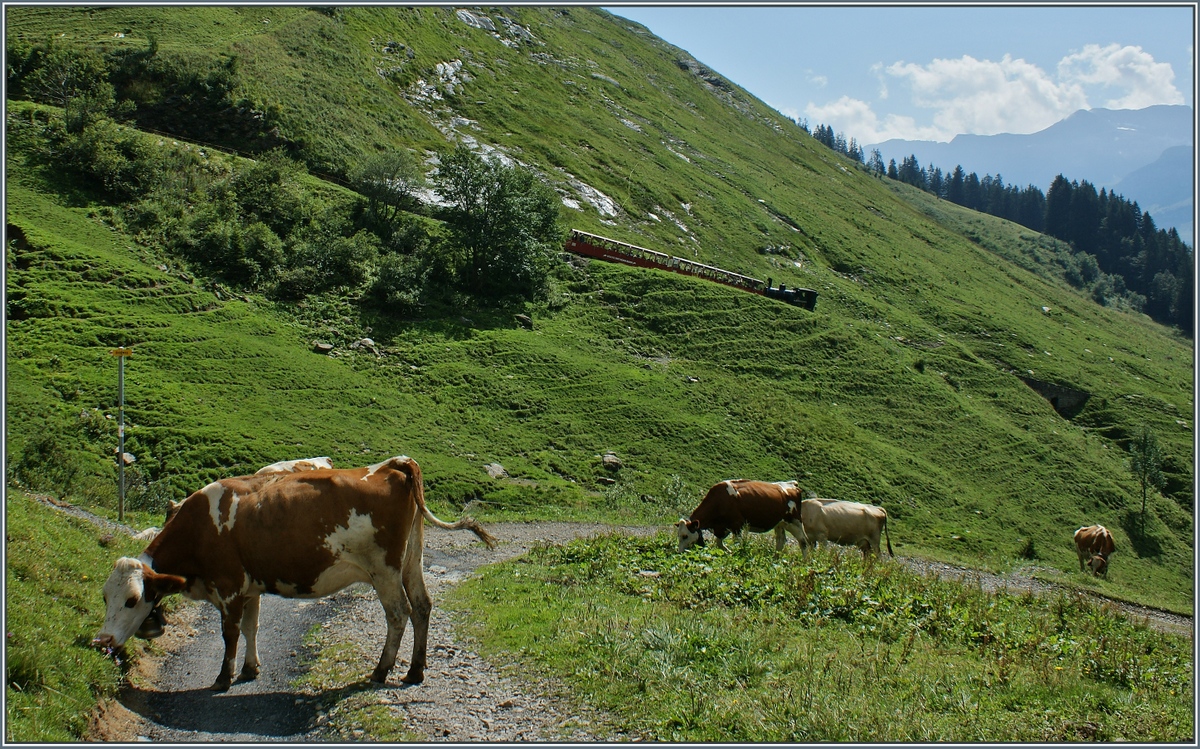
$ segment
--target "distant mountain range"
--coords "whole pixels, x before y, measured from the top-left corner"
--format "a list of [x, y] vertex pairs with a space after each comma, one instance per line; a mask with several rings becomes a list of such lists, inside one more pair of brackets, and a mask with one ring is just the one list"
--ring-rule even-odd
[[1194, 246], [1193, 206], [1194, 196], [1193, 170], [1194, 124], [1192, 108], [1181, 105], [1160, 105], [1137, 110], [1082, 109], [1052, 126], [1033, 134], [959, 135], [949, 142], [890, 140], [864, 147], [867, 153], [878, 148], [885, 161], [915, 156], [922, 166], [938, 166], [946, 173], [960, 164], [967, 173], [1001, 175], [1005, 183], [1021, 187], [1032, 184], [1045, 191], [1058, 173], [1072, 180], [1086, 180], [1099, 188], [1115, 191], [1151, 214], [1158, 228], [1175, 227], [1185, 241]]

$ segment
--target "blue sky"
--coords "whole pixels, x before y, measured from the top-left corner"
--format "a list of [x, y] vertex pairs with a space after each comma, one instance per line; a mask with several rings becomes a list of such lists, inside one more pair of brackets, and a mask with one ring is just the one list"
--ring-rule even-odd
[[1031, 133], [1041, 130], [1083, 108], [1137, 109], [1157, 104], [1194, 104], [1194, 5], [1169, 6], [988, 7], [967, 5], [945, 7], [667, 6], [604, 6], [611, 13], [636, 21], [788, 116], [830, 126], [865, 146], [892, 138], [947, 141], [957, 134]]

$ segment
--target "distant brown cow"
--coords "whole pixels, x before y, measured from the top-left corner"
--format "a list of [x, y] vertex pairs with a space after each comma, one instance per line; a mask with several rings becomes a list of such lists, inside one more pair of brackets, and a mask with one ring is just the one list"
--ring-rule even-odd
[[1103, 525], [1095, 525], [1080, 528], [1073, 534], [1081, 571], [1084, 571], [1085, 563], [1094, 575], [1107, 577], [1108, 558], [1115, 550], [1115, 544], [1111, 534]]
[[724, 549], [723, 539], [731, 532], [740, 537], [744, 527], [757, 534], [775, 530], [776, 550], [781, 550], [786, 542], [785, 531], [790, 532], [801, 544], [803, 531], [799, 519], [800, 490], [794, 481], [774, 483], [741, 479], [722, 481], [713, 486], [688, 519], [681, 518], [676, 524], [680, 552], [696, 544], [703, 545], [703, 530], [712, 530], [718, 547]]
[[439, 520], [426, 508], [420, 467], [410, 457], [398, 456], [369, 467], [340, 470], [325, 469], [283, 474], [243, 494], [231, 480], [215, 482], [189, 496], [139, 558], [120, 558], [104, 586], [107, 617], [94, 642], [101, 647], [121, 647], [162, 597], [174, 593], [211, 602], [221, 614], [225, 652], [213, 690], [227, 690], [233, 681], [239, 636], [246, 636], [246, 653], [241, 679], [256, 679], [260, 666], [256, 643], [260, 595], [265, 592], [288, 597], [316, 598], [328, 595], [356, 582], [368, 582], [376, 589], [386, 617], [387, 633], [382, 655], [370, 679], [382, 684], [392, 668], [409, 618], [413, 621], [413, 652], [405, 683], [423, 681], [431, 601], [422, 576], [423, 518], [446, 529], [468, 528], [491, 547], [496, 540], [470, 517], [451, 524]]

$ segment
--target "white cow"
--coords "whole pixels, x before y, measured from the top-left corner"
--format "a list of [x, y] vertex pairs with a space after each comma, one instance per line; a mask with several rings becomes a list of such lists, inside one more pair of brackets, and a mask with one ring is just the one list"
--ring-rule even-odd
[[[804, 500], [801, 504], [801, 521], [807, 541], [817, 544], [830, 542], [860, 547], [865, 555], [869, 552], [881, 555], [880, 546], [881, 533], [886, 536], [888, 553], [894, 557], [887, 528], [887, 513], [883, 508], [856, 502], [817, 498]], [[806, 559], [808, 554], [808, 543], [803, 548]]]
[[307, 459], [280, 461], [259, 469], [254, 475], [274, 473], [288, 473], [320, 469], [333, 469], [330, 457], [315, 457]]

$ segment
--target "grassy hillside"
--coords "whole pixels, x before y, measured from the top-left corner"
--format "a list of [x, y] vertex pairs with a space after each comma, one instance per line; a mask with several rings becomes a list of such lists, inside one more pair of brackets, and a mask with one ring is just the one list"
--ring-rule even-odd
[[[154, 40], [160, 53], [202, 61], [238, 60], [235, 98], [273, 123], [276, 138], [314, 170], [337, 178], [371, 152], [402, 147], [422, 153], [468, 137], [530, 165], [560, 192], [569, 225], [821, 293], [814, 313], [686, 277], [575, 261], [558, 263], [549, 300], [526, 306], [535, 327], [522, 329], [507, 309], [484, 308], [399, 317], [326, 295], [288, 304], [212, 283], [158, 246], [124, 234], [102, 196], [84, 192], [33, 156], [39, 136], [27, 105], [10, 102], [8, 133], [23, 132], [8, 160], [8, 424], [10, 465], [33, 465], [56, 445], [83, 465], [79, 474], [45, 479], [112, 511], [116, 371], [108, 347], [133, 345], [127, 376], [128, 450], [138, 456], [138, 506], [151, 511], [214, 478], [280, 459], [327, 454], [347, 466], [402, 452], [420, 459], [440, 513], [480, 498], [482, 517], [599, 517], [667, 524], [690, 510], [711, 483], [731, 476], [798, 480], [815, 493], [885, 505], [898, 551], [1005, 569], [1022, 565], [1118, 596], [1176, 609], [1192, 606], [1192, 343], [1142, 317], [1098, 307], [1047, 270], [1044, 240], [1012, 225], [898, 193], [815, 142], [793, 124], [644, 29], [591, 8], [480, 10], [497, 31], [476, 28], [444, 8], [118, 8], [8, 8], [9, 43], [63, 36], [64, 43], [139, 50]], [[1156, 431], [1167, 458], [1167, 494], [1151, 493], [1145, 537], [1137, 532], [1140, 491], [1128, 472], [1126, 441], [1144, 423]], [[1107, 582], [1079, 576], [1069, 534], [1093, 521], [1110, 526], [1119, 546]], [[1092, 393], [1085, 410], [1068, 421], [1018, 378], [1029, 375]], [[172, 107], [143, 92], [143, 126], [193, 133], [207, 113]], [[254, 149], [235, 107], [209, 113], [205, 142]], [[330, 205], [354, 200], [340, 187], [314, 180], [304, 183]], [[334, 358], [311, 353], [314, 339], [338, 343]], [[381, 356], [347, 345], [366, 335], [380, 344]], [[490, 479], [483, 468], [501, 462], [510, 478]], [[602, 466], [607, 450], [623, 460], [619, 472]]]

